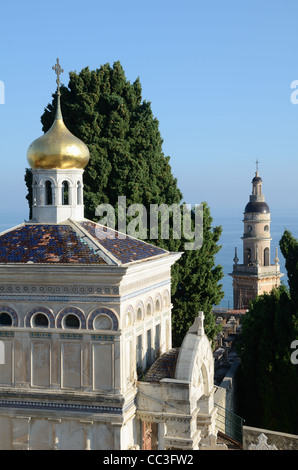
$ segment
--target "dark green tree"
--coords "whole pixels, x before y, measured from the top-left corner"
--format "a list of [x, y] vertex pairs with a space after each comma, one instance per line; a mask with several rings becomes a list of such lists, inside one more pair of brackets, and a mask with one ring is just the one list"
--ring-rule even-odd
[[[224, 295], [220, 282], [223, 276], [223, 271], [221, 266], [215, 264], [215, 257], [221, 248], [218, 244], [222, 230], [221, 227], [212, 227], [213, 220], [210, 214], [210, 210], [206, 203], [203, 203], [203, 239], [202, 248], [195, 250], [185, 251], [180, 261], [174, 267], [177, 271], [175, 278], [177, 282], [174, 287], [173, 308], [173, 344], [180, 344], [186, 332], [193, 322], [194, 318], [194, 313], [197, 314], [200, 310], [204, 312], [205, 320], [205, 331], [209, 338], [213, 339], [220, 328], [215, 325], [214, 315], [212, 313], [212, 307], [220, 303]], [[183, 251], [183, 242], [181, 248]]]
[[285, 266], [287, 271], [288, 283], [290, 291], [290, 295], [295, 309], [298, 313], [298, 240], [294, 237], [290, 231], [285, 230], [282, 237], [280, 241], [280, 245], [281, 251], [285, 259]]
[[[172, 173], [169, 157], [164, 155], [162, 148], [163, 142], [159, 129], [159, 122], [153, 115], [150, 102], [142, 100], [142, 91], [139, 79], [130, 84], [119, 61], [112, 66], [106, 64], [93, 71], [87, 67], [78, 73], [71, 71], [68, 86], [61, 86], [61, 104], [64, 121], [69, 130], [88, 145], [91, 159], [84, 172], [84, 191], [85, 217], [94, 220], [97, 206], [103, 203], [109, 203], [117, 210], [118, 196], [125, 196], [127, 207], [134, 203], [143, 204], [149, 213], [151, 204], [182, 205], [182, 194]], [[205, 203], [206, 222], [204, 222], [204, 244], [201, 250], [185, 252], [181, 259], [173, 268], [172, 300], [174, 305], [174, 323], [177, 333], [176, 338], [181, 338], [199, 310], [204, 310], [206, 318], [206, 330], [212, 335], [214, 331], [214, 319], [210, 312], [211, 304], [219, 302], [223, 295], [218, 282], [222, 276], [221, 267], [214, 267], [214, 256], [219, 249], [216, 245], [220, 235], [220, 228], [211, 229], [210, 211]], [[168, 240], [160, 239], [150, 239], [149, 232], [146, 240], [172, 251], [183, 251], [183, 241], [172, 236]], [[51, 127], [54, 118], [56, 106], [56, 97], [54, 93], [52, 103], [47, 105], [41, 119], [44, 133]], [[27, 199], [31, 207], [31, 189], [30, 170], [26, 170], [25, 178], [28, 189]], [[182, 305], [188, 301], [188, 308]]]
[[[291, 297], [295, 290], [294, 285], [290, 281], [291, 288], [282, 285], [270, 293], [260, 296], [251, 304], [248, 312], [245, 316], [242, 325], [239, 353], [241, 358], [240, 391], [241, 414], [246, 419], [246, 424], [267, 429], [297, 434], [298, 430], [298, 408], [297, 401], [295, 396], [298, 388], [298, 366], [292, 363], [291, 358], [292, 351], [291, 346], [293, 340], [298, 339], [298, 323], [297, 308]], [[294, 264], [293, 260], [298, 254], [294, 240], [289, 237], [289, 233], [285, 233], [280, 243], [283, 255], [290, 261], [287, 265], [293, 268]]]

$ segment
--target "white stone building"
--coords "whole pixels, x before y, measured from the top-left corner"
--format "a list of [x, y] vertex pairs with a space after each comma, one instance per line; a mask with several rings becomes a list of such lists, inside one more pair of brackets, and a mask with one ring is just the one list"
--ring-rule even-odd
[[[172, 253], [109, 229], [84, 218], [83, 191], [83, 170], [89, 159], [88, 148], [66, 129], [61, 115], [59, 85], [58, 81], [58, 107], [53, 127], [29, 147], [28, 158], [33, 173], [33, 203], [31, 220], [0, 234], [0, 369], [0, 449], [70, 449], [119, 450], [152, 448], [196, 449], [214, 444], [216, 411], [213, 402], [213, 358], [210, 344], [204, 332], [202, 314], [186, 337], [181, 348], [173, 351], [171, 341], [171, 267], [182, 253]], [[174, 361], [157, 379], [155, 372], [171, 354]], [[143, 381], [137, 380], [152, 365]]]

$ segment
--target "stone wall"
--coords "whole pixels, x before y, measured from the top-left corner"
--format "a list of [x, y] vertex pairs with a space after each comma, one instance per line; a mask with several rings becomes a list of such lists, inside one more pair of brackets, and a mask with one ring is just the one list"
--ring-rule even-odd
[[252, 445], [257, 451], [260, 441], [259, 437], [262, 436], [263, 438], [262, 450], [269, 446], [268, 450], [273, 450], [273, 446], [275, 446], [276, 450], [298, 450], [298, 436], [290, 434], [274, 431], [266, 430], [258, 428], [243, 426], [243, 450], [251, 450], [248, 448]]
[[235, 394], [236, 382], [236, 376], [240, 361], [236, 359], [231, 366], [221, 383], [219, 387], [217, 387], [215, 392], [214, 399], [215, 404], [220, 406], [232, 412], [237, 414], [237, 407]]

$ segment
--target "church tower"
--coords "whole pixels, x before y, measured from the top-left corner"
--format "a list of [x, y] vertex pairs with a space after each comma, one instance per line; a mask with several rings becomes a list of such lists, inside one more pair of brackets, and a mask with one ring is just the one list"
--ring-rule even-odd
[[268, 293], [274, 288], [279, 286], [281, 276], [277, 248], [275, 253], [274, 264], [270, 264], [271, 254], [271, 239], [270, 232], [271, 216], [269, 208], [262, 190], [262, 179], [259, 174], [257, 161], [257, 166], [255, 175], [252, 181], [252, 192], [250, 199], [245, 208], [243, 221], [244, 225], [243, 242], [243, 264], [238, 264], [237, 249], [235, 249], [235, 253], [233, 271], [231, 275], [233, 278], [233, 295], [234, 309], [247, 309], [250, 301], [254, 300], [257, 296], [267, 292]]

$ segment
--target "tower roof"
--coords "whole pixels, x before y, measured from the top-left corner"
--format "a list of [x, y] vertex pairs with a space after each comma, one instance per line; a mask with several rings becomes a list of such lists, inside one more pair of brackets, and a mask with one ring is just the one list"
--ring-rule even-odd
[[265, 202], [255, 201], [251, 201], [246, 205], [244, 213], [269, 213], [270, 211], [268, 204]]
[[256, 172], [256, 174], [252, 181], [252, 183], [255, 183], [262, 182], [262, 178], [258, 175], [258, 172]]
[[257, 168], [254, 176], [252, 180], [252, 193], [250, 197], [249, 201], [245, 207], [244, 213], [261, 213], [266, 214], [271, 212], [268, 205], [265, 201], [265, 197], [262, 191], [262, 179], [259, 174], [258, 167], [259, 163], [257, 159], [256, 165], [257, 163]]

